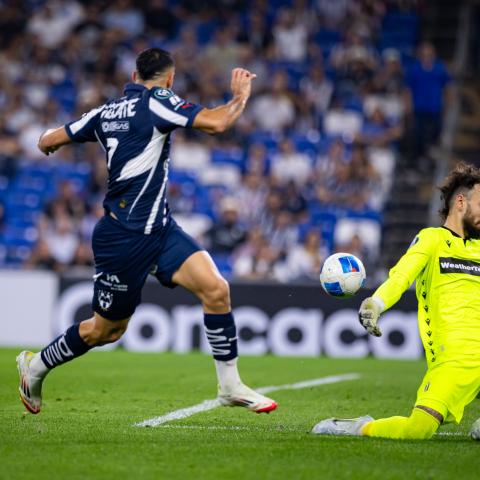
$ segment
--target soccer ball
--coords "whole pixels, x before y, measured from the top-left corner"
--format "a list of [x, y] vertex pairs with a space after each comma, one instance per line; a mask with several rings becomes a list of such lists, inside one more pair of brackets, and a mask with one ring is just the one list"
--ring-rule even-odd
[[347, 253], [337, 253], [328, 257], [323, 264], [320, 276], [320, 281], [322, 286], [326, 293], [332, 296], [346, 298], [353, 296], [364, 284], [366, 277], [366, 273], [364, 265], [358, 258], [351, 254]]

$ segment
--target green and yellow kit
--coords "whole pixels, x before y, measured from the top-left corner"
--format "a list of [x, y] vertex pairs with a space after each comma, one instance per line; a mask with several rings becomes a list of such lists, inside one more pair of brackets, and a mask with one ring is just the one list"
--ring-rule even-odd
[[422, 229], [416, 236], [407, 252], [391, 270], [388, 279], [375, 291], [374, 296], [382, 300], [386, 310], [396, 303], [412, 283], [416, 279], [416, 293], [418, 301], [418, 320], [419, 330], [427, 360], [428, 370], [417, 394], [416, 404], [430, 407], [442, 414], [445, 420], [460, 422], [465, 406], [475, 398], [480, 390], [480, 240], [472, 239], [464, 239], [446, 227]]

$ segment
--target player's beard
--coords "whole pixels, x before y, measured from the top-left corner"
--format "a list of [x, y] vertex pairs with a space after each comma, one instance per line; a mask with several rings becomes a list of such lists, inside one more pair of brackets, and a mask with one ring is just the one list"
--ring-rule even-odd
[[463, 227], [465, 238], [478, 239], [480, 238], [480, 230], [479, 226], [476, 226], [472, 217], [470, 206], [471, 205], [467, 205], [467, 209], [464, 216], [463, 221]]

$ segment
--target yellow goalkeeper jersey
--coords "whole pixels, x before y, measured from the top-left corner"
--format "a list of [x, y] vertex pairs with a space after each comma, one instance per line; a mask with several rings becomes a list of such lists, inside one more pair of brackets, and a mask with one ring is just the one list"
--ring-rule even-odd
[[425, 351], [428, 365], [432, 366], [450, 360], [459, 360], [480, 363], [480, 240], [465, 240], [445, 227], [423, 229], [416, 236], [408, 250], [395, 266], [390, 270], [389, 279], [376, 290], [373, 297], [379, 297], [385, 303], [385, 310], [395, 304], [416, 279], [416, 293], [418, 301], [418, 317], [419, 331]]

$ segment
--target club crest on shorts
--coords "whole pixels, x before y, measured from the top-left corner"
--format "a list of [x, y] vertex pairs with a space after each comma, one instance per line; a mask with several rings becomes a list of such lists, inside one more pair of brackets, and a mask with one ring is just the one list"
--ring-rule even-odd
[[98, 290], [98, 298], [99, 304], [102, 309], [106, 311], [110, 308], [113, 302], [113, 293], [102, 290]]

